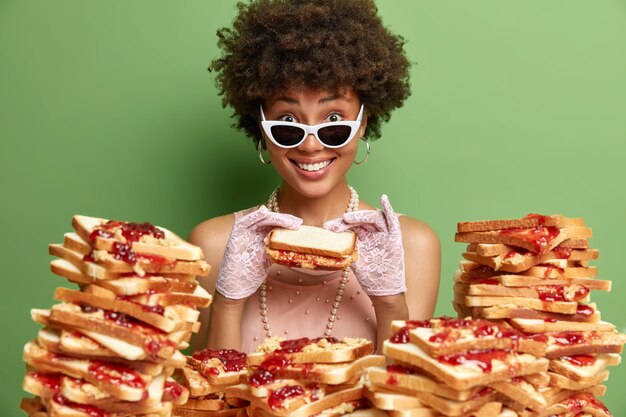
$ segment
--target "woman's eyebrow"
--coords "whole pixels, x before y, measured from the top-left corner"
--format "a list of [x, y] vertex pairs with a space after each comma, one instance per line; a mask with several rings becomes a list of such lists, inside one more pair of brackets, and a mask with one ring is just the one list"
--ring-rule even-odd
[[318, 104], [326, 104], [326, 103], [338, 100], [349, 102], [353, 101], [351, 100], [347, 97], [345, 95], [339, 94], [334, 94], [329, 96], [322, 98], [318, 101]]

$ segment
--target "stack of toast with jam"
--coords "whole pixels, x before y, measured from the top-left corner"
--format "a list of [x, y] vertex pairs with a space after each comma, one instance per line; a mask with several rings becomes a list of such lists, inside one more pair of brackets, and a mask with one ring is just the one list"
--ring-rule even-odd
[[495, 417], [504, 416], [513, 411], [503, 405], [509, 398], [525, 402], [538, 411], [546, 405], [537, 391], [547, 382], [544, 376], [550, 362], [541, 356], [547, 347], [545, 342], [525, 335], [509, 326], [481, 319], [440, 317], [425, 321], [394, 321], [392, 325], [393, 335], [383, 343], [383, 353], [393, 362], [383, 367], [371, 367], [366, 370], [367, 375], [366, 396], [375, 407], [386, 410], [391, 417], [425, 416], [432, 417], [448, 416], [459, 417]]
[[525, 335], [547, 344], [543, 357], [549, 361], [549, 369], [543, 374], [546, 384], [538, 390], [545, 403], [541, 411], [533, 409], [530, 402], [508, 400], [507, 404], [520, 415], [582, 415], [605, 416], [610, 414], [596, 397], [604, 394], [605, 387], [600, 384], [608, 378], [606, 367], [619, 364], [622, 349], [626, 336], [617, 332], [613, 324], [603, 321], [596, 305], [590, 301], [590, 290], [610, 291], [611, 281], [597, 279], [597, 268], [588, 264], [598, 257], [598, 251], [589, 247], [591, 232], [582, 219], [565, 217], [560, 215], [547, 216], [531, 214], [519, 219], [483, 221], [459, 223], [455, 239], [468, 245], [455, 276], [453, 305], [459, 316], [498, 320]]
[[257, 352], [249, 354], [247, 358], [249, 373], [245, 383], [226, 388], [226, 398], [238, 398], [248, 402], [247, 412], [250, 417], [288, 416], [303, 417], [317, 416], [332, 417], [350, 415], [357, 412], [376, 413], [375, 410], [363, 410], [370, 406], [363, 396], [363, 369], [370, 366], [382, 365], [386, 359], [381, 355], [373, 355], [374, 347], [373, 342], [359, 338], [345, 338], [340, 340], [330, 337], [311, 339], [306, 338], [289, 340], [274, 337], [268, 339], [257, 348]]
[[49, 252], [58, 258], [50, 263], [54, 273], [78, 285], [79, 289], [57, 288], [53, 296], [60, 302], [49, 309], [33, 309], [31, 313], [33, 320], [43, 325], [36, 338], [25, 345], [23, 355], [27, 368], [23, 388], [36, 397], [22, 399], [21, 408], [32, 417], [50, 415], [64, 417], [105, 416], [170, 416], [174, 404], [183, 404], [187, 399], [189, 391], [171, 377], [175, 369], [185, 366], [185, 357], [179, 350], [187, 347], [189, 338], [199, 327], [199, 309], [209, 306], [212, 297], [196, 282], [196, 277], [208, 274], [210, 266], [204, 261], [201, 249], [186, 242], [168, 230], [145, 223], [133, 223], [82, 216], [73, 216], [74, 233], [66, 233], [63, 244], [49, 245]]
[[172, 416], [183, 417], [241, 417], [246, 416], [247, 401], [233, 397], [226, 397], [225, 392], [228, 387], [242, 383], [247, 380], [247, 354], [231, 349], [216, 350], [206, 349], [194, 353], [187, 357], [187, 362], [184, 367], [176, 370], [174, 376], [179, 382], [189, 390], [189, 399], [185, 404], [175, 405]]

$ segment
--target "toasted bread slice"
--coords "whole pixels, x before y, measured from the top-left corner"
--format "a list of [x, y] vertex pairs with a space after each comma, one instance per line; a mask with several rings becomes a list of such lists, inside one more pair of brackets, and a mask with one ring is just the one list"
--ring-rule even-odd
[[575, 250], [558, 246], [551, 251], [538, 255], [531, 252], [519, 252], [514, 249], [504, 254], [493, 256], [484, 256], [468, 250], [462, 254], [463, 258], [489, 267], [497, 271], [500, 270], [508, 272], [516, 273], [524, 271], [534, 266], [558, 259], [567, 259], [573, 261], [585, 261], [597, 259], [599, 251], [594, 249], [582, 250]]
[[546, 302], [538, 299], [518, 297], [496, 296], [467, 296], [462, 294], [454, 293], [454, 302], [470, 307], [512, 306], [520, 308], [526, 308], [534, 310], [563, 314], [576, 314], [578, 303], [574, 302], [556, 301]]
[[524, 405], [528, 408], [535, 411], [542, 411], [547, 405], [546, 400], [536, 388], [522, 377], [516, 377], [509, 380], [492, 382], [489, 386], [512, 400], [516, 402]]
[[590, 228], [584, 227], [578, 227], [558, 228], [547, 226], [536, 228], [527, 228], [501, 229], [493, 231], [471, 232], [457, 232], [455, 235], [455, 242], [476, 243], [503, 244], [518, 247], [537, 254], [541, 254], [550, 251], [566, 240], [574, 238], [588, 238], [592, 237], [592, 232]]
[[115, 295], [111, 298], [100, 293], [96, 293], [84, 291], [71, 290], [60, 287], [55, 290], [54, 299], [68, 303], [73, 303], [87, 305], [105, 310], [110, 310], [127, 315], [150, 325], [164, 332], [169, 333], [184, 330], [191, 330], [193, 323], [178, 318], [175, 310], [169, 312], [167, 307], [156, 309], [151, 306], [140, 304], [133, 301], [127, 301], [123, 298], [115, 297]]
[[305, 254], [319, 255], [338, 258], [345, 258], [351, 256], [355, 249], [356, 245], [356, 234], [351, 231], [337, 233], [323, 228], [305, 225], [301, 225], [297, 230], [292, 230], [281, 228], [274, 228], [268, 236], [268, 247], [271, 249], [297, 252]]
[[471, 273], [467, 273], [457, 270], [454, 275], [454, 281], [458, 283], [477, 285], [502, 285], [508, 287], [525, 287], [549, 285], [578, 285], [587, 287], [590, 290], [611, 291], [611, 281], [607, 280], [601, 280], [589, 278], [548, 278], [519, 275], [505, 274], [496, 274], [492, 276], [484, 276], [478, 277]]
[[[310, 383], [316, 383], [334, 385], [345, 384], [359, 376], [363, 369], [374, 366], [383, 366], [386, 358], [382, 355], [365, 355], [353, 361], [338, 363], [317, 363], [289, 364], [271, 369], [271, 373], [278, 378], [296, 379]], [[264, 369], [263, 363], [259, 367], [259, 369]]]
[[598, 385], [607, 380], [609, 376], [609, 370], [605, 370], [583, 380], [576, 381], [559, 374], [552, 372], [548, 372], [551, 386], [563, 389], [575, 391], [580, 391]]
[[516, 219], [490, 220], [483, 221], [461, 222], [457, 223], [457, 232], [468, 232], [491, 231], [512, 228], [517, 228], [528, 229], [540, 227], [556, 227], [560, 229], [568, 227], [584, 227], [584, 220], [581, 218], [569, 218], [559, 214], [551, 215], [528, 214], [524, 217]]
[[[474, 353], [463, 354], [463, 359], [458, 355], [459, 363], [467, 361], [465, 364], [456, 366], [452, 364], [458, 357], [432, 358], [417, 346], [413, 344], [392, 343], [387, 339], [383, 344], [383, 353], [393, 359], [408, 363], [424, 370], [446, 384], [457, 389], [466, 389], [511, 377], [537, 373], [546, 371], [549, 363], [546, 358], [537, 358], [528, 354], [521, 354], [504, 351], [492, 351], [483, 355], [481, 351]], [[479, 359], [473, 360], [474, 356]], [[489, 373], [484, 371], [490, 369]]]
[[201, 248], [187, 242], [174, 233], [164, 228], [145, 223], [138, 223], [114, 221], [90, 216], [74, 215], [72, 221], [72, 225], [76, 232], [83, 240], [92, 244], [95, 249], [104, 250], [108, 252], [113, 252], [114, 243], [124, 243], [131, 244], [135, 252], [159, 255], [168, 258], [191, 261], [203, 259], [204, 255]]
[[587, 331], [583, 332], [569, 331], [556, 333], [545, 333], [548, 340], [548, 346], [546, 352], [546, 358], [553, 359], [565, 356], [597, 354], [612, 353], [621, 353], [623, 346], [626, 341], [626, 335], [616, 332], [618, 331], [605, 332]]
[[82, 378], [117, 398], [128, 401], [138, 401], [142, 399], [152, 377], [146, 374], [142, 374], [131, 368], [115, 364], [61, 356], [50, 352], [39, 346], [37, 342], [32, 341], [25, 344], [23, 358], [27, 364], [43, 372], [62, 373], [77, 378]]
[[318, 399], [310, 397], [312, 391], [304, 389], [302, 395], [293, 395], [283, 401], [277, 399], [273, 399], [272, 395], [276, 398], [291, 388], [284, 388], [282, 393], [278, 390], [274, 391], [268, 398], [257, 398], [252, 396], [247, 385], [242, 384], [226, 388], [226, 395], [242, 398], [250, 401], [250, 410], [260, 409], [275, 416], [308, 417], [313, 416], [327, 409], [332, 408], [341, 404], [361, 399], [363, 396], [363, 386], [360, 384], [331, 393]]
[[363, 338], [344, 338], [340, 340], [329, 338], [286, 340], [282, 338], [275, 337], [267, 339], [257, 347], [257, 352], [248, 354], [248, 366], [258, 366], [271, 355], [278, 354], [284, 354], [290, 359], [292, 363], [336, 363], [352, 361], [366, 355], [373, 353], [374, 349], [373, 342]]
[[397, 363], [386, 367], [378, 366], [370, 367], [366, 369], [366, 373], [371, 383], [383, 389], [391, 390], [408, 395], [414, 395], [418, 392], [427, 392], [435, 394], [441, 397], [459, 401], [464, 401], [468, 400], [477, 394], [484, 387], [474, 387], [469, 389], [459, 390], [437, 381], [420, 369], [412, 366]]
[[207, 349], [200, 351], [195, 351], [192, 355], [187, 357], [187, 362], [188, 366], [196, 370], [213, 385], [233, 385], [241, 383], [245, 381], [247, 374], [246, 360], [247, 356], [245, 353], [232, 349], [226, 349], [216, 350]]
[[206, 410], [199, 410], [186, 408], [183, 406], [179, 407], [174, 408], [172, 416], [179, 417], [248, 417], [248, 413], [246, 412], [246, 408], [233, 408], [207, 412]]
[[579, 382], [588, 380], [601, 373], [608, 366], [615, 366], [620, 364], [622, 358], [617, 354], [600, 354], [596, 355], [591, 355], [564, 357], [550, 360], [549, 368], [551, 372], [561, 375], [573, 381]]
[[99, 310], [86, 312], [82, 311], [81, 306], [70, 303], [62, 303], [53, 306], [50, 313], [49, 320], [54, 326], [67, 327], [78, 330], [95, 332], [112, 337], [142, 348], [148, 353], [151, 361], [162, 361], [171, 358], [177, 350], [181, 342], [188, 340], [190, 332], [179, 332], [167, 334], [155, 328], [126, 316], [107, 310]]
[[594, 303], [584, 304], [578, 304], [576, 314], [562, 314], [540, 311], [524, 307], [520, 307], [515, 305], [496, 305], [488, 307], [467, 307], [453, 302], [456, 311], [462, 311], [462, 316], [471, 315], [469, 316], [484, 318], [491, 320], [517, 318], [565, 321], [594, 323], [601, 321], [601, 315]]
[[577, 415], [588, 415], [594, 417], [612, 417], [612, 415], [603, 403], [591, 393], [587, 392], [578, 392], [580, 393], [575, 393], [566, 399], [547, 408], [543, 412], [539, 414], [539, 417], [545, 417], [555, 415], [564, 415], [567, 417]]
[[471, 350], [506, 349], [532, 354], [536, 356], [543, 356], [547, 346], [545, 342], [530, 335], [526, 335], [505, 324], [501, 324], [481, 319], [463, 319], [435, 318], [425, 322], [407, 321], [392, 321], [392, 331], [396, 332], [408, 330], [410, 341], [417, 345], [429, 355], [435, 357]]
[[133, 276], [106, 280], [93, 277], [86, 274], [79, 268], [72, 263], [64, 259], [54, 259], [50, 264], [52, 272], [72, 282], [82, 285], [96, 284], [113, 292], [118, 295], [127, 296], [142, 294], [148, 292], [154, 292], [159, 293], [164, 292], [193, 293], [198, 286], [197, 281], [189, 279], [183, 280], [172, 278], [156, 276], [143, 276], [145, 277]]
[[204, 260], [190, 261], [179, 260], [172, 258], [166, 258], [158, 255], [146, 254], [132, 251], [132, 249], [125, 247], [121, 249], [119, 253], [110, 253], [104, 250], [95, 250], [76, 233], [65, 233], [63, 246], [71, 250], [82, 254], [85, 260], [98, 264], [110, 272], [117, 273], [136, 273], [143, 277], [146, 273], [161, 274], [176, 274], [204, 276], [210, 272], [210, 267]]
[[562, 320], [563, 321], [554, 320], [513, 318], [508, 321], [516, 328], [526, 333], [540, 333], [553, 332], [576, 331], [590, 331], [609, 332], [615, 330], [615, 326], [611, 323], [600, 321], [595, 323], [585, 322], [578, 322]]
[[210, 384], [206, 378], [197, 371], [186, 364], [185, 366], [178, 369], [177, 368], [174, 374], [190, 392], [190, 396], [193, 398], [205, 397], [209, 396], [214, 397], [213, 394], [220, 394], [215, 397], [221, 399], [222, 399], [224, 390], [227, 385], [218, 385]]
[[581, 285], [538, 285], [527, 287], [509, 287], [499, 284], [465, 284], [456, 282], [453, 291], [456, 293], [474, 296], [491, 296], [514, 297], [540, 299], [547, 302], [554, 301], [566, 301], [585, 302], [589, 301], [589, 289]]
[[[487, 387], [483, 387], [476, 396], [465, 401], [457, 401], [440, 397], [431, 393], [425, 392], [416, 392], [414, 396], [408, 396], [390, 391], [384, 390], [376, 386], [371, 386], [364, 391], [365, 396], [377, 407], [386, 409], [405, 410], [409, 410], [417, 408], [421, 405], [435, 410], [446, 416], [457, 417], [463, 416], [472, 413], [487, 403], [496, 400], [496, 394], [493, 389]], [[417, 400], [417, 407], [410, 407], [411, 403], [415, 404]]]

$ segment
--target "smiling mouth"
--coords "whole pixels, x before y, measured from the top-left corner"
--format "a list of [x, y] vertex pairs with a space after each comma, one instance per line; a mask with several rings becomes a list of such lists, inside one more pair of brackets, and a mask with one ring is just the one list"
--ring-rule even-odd
[[315, 172], [323, 169], [330, 165], [334, 160], [335, 159], [330, 159], [325, 161], [311, 164], [312, 163], [300, 163], [292, 160], [293, 163], [300, 169], [309, 172]]

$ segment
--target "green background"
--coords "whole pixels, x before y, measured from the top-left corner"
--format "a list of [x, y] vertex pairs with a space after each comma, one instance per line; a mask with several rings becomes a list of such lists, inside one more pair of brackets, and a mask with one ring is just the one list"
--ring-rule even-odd
[[[0, 244], [2, 284], [2, 319], [0, 416], [17, 415], [24, 365], [21, 359], [22, 344], [35, 336], [39, 326], [30, 321], [29, 309], [50, 307], [54, 288], [65, 282], [49, 273], [47, 244], [61, 241], [74, 213], [157, 223], [185, 235], [201, 220], [263, 202], [279, 180], [271, 168], [259, 164], [252, 144], [231, 127], [230, 111], [222, 109], [207, 65], [217, 55], [215, 29], [230, 23], [235, 14], [234, 1], [56, 1], [0, 0]], [[442, 282], [436, 314], [451, 314], [452, 276], [464, 247], [453, 240], [457, 221], [517, 217], [533, 212], [583, 217], [594, 230], [592, 245], [600, 250], [600, 278], [613, 280], [613, 292], [592, 294], [606, 319], [626, 331], [626, 315], [620, 305], [626, 296], [622, 264], [626, 201], [624, 197], [626, 121], [626, 2], [622, 0], [442, 1], [378, 0], [381, 15], [392, 30], [407, 38], [406, 50], [412, 62], [412, 96], [383, 129], [383, 139], [373, 144], [371, 160], [350, 172], [350, 180], [364, 200], [377, 205], [380, 195], [387, 192], [396, 210], [426, 221], [438, 232], [442, 242]], [[626, 366], [612, 368], [605, 401], [616, 417], [626, 415], [626, 400], [620, 395], [626, 383]]]

